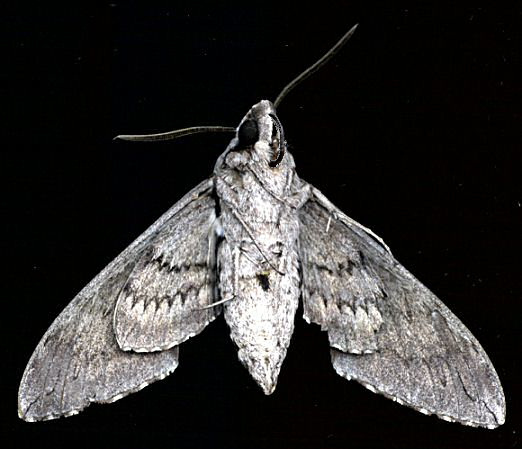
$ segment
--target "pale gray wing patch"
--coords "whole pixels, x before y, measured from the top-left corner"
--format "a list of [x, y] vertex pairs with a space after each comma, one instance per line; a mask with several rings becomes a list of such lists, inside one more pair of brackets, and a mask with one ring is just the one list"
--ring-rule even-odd
[[[436, 414], [441, 418], [466, 424], [493, 428], [503, 423], [505, 418], [505, 400], [498, 377], [489, 359], [476, 339], [442, 302], [396, 261], [384, 245], [336, 208], [314, 189], [314, 195], [301, 211], [300, 249], [303, 274], [303, 296], [305, 315], [328, 332], [332, 347], [332, 362], [337, 373], [348, 379], [352, 378], [362, 383], [370, 389], [428, 414]], [[333, 269], [338, 260], [349, 260], [350, 269]]]
[[118, 343], [122, 349], [143, 352], [164, 350], [177, 345], [197, 334], [221, 312], [221, 306], [207, 308], [215, 300], [215, 244], [216, 234], [214, 229], [215, 215], [215, 201], [209, 194], [198, 199], [183, 210], [160, 231], [140, 258], [119, 296], [114, 318], [114, 326]]
[[377, 343], [375, 335], [382, 325], [382, 316], [377, 305], [385, 295], [384, 285], [376, 275], [372, 267], [366, 263], [365, 257], [347, 233], [332, 223], [333, 219], [311, 201], [302, 208], [300, 216], [301, 230], [299, 239], [302, 269], [304, 318], [309, 322], [319, 324], [323, 330], [328, 330], [328, 335], [331, 346], [346, 352], [361, 354], [377, 351]]
[[158, 353], [144, 354], [125, 352], [118, 347], [113, 328], [113, 316], [117, 298], [140, 256], [160, 230], [183, 209], [212, 190], [212, 180], [207, 180], [199, 185], [169, 210], [92, 280], [73, 300], [56, 319], [41, 340], [28, 363], [19, 387], [19, 417], [28, 421], [51, 419], [76, 414], [92, 402], [111, 402], [140, 389], [152, 382], [163, 378], [175, 370], [178, 364], [178, 348]]
[[53, 324], [36, 349], [26, 369], [20, 386], [19, 399], [19, 416], [28, 421], [35, 421], [72, 415], [80, 411], [92, 402], [110, 402], [142, 388], [155, 380], [161, 379], [175, 370], [178, 363], [178, 353], [177, 348], [161, 353], [147, 354], [125, 353], [117, 345], [112, 326], [112, 318], [116, 297], [133, 265], [121, 266], [117, 273], [113, 272], [108, 280], [100, 280], [100, 285], [85, 294], [80, 294], [62, 313]]

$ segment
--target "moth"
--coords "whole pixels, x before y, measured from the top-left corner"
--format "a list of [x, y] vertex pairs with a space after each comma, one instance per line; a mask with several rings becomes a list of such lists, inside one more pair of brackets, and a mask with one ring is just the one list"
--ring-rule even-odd
[[178, 347], [223, 314], [242, 363], [267, 396], [273, 392], [291, 339], [298, 302], [302, 298], [305, 321], [317, 324], [327, 333], [333, 366], [338, 375], [358, 381], [367, 388], [424, 413], [468, 425], [495, 428], [505, 421], [505, 398], [497, 374], [483, 348], [458, 318], [432, 293], [398, 262], [381, 238], [336, 208], [319, 190], [298, 177], [276, 109], [288, 92], [329, 60], [353, 34], [355, 26], [317, 62], [286, 86], [274, 102], [263, 100], [251, 107], [237, 127], [194, 127], [161, 134], [118, 137], [130, 140], [169, 139], [192, 133], [211, 131], [235, 132], [234, 137], [216, 163], [213, 175], [190, 191], [106, 267], [70, 303], [46, 332], [28, 363], [19, 388], [19, 416], [28, 422], [74, 415], [93, 402], [110, 403], [172, 373], [178, 367]]

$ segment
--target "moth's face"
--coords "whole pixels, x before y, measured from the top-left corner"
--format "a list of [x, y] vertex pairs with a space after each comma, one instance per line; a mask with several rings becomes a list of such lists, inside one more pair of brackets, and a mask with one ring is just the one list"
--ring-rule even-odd
[[241, 122], [236, 132], [236, 136], [230, 144], [226, 158], [227, 165], [239, 167], [240, 165], [252, 162], [261, 163], [273, 168], [277, 167], [283, 160], [285, 153], [285, 145], [283, 129], [277, 117], [273, 104], [267, 100], [262, 100], [251, 108]]

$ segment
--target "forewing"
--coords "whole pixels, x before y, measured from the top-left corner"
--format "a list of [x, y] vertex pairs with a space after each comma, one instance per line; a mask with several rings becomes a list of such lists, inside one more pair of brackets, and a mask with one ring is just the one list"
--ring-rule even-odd
[[470, 332], [442, 302], [396, 261], [382, 241], [368, 230], [346, 216], [334, 206], [316, 189], [312, 189], [311, 199], [300, 210], [300, 251], [303, 275], [304, 318], [318, 324], [328, 332], [333, 366], [338, 374], [348, 379], [355, 379], [370, 389], [428, 414], [436, 414], [441, 418], [466, 424], [494, 428], [503, 423], [505, 418], [505, 400], [498, 377], [489, 359], [480, 345]]
[[207, 307], [214, 301], [215, 287], [215, 202], [211, 195], [207, 193], [183, 209], [160, 230], [146, 250], [140, 256], [119, 296], [114, 317], [114, 327], [119, 345], [122, 349], [140, 352], [162, 351], [177, 345], [200, 332], [221, 311], [221, 307]]
[[19, 416], [28, 421], [49, 419], [76, 414], [92, 402], [111, 402], [140, 389], [152, 382], [163, 378], [175, 370], [178, 364], [178, 348], [158, 353], [142, 354], [122, 351], [118, 346], [113, 328], [113, 318], [117, 298], [144, 252], [158, 234], [177, 218], [181, 212], [210, 196], [213, 181], [207, 180], [195, 188], [169, 210], [90, 282], [73, 300], [57, 318], [45, 334], [35, 350], [25, 370], [19, 389]]

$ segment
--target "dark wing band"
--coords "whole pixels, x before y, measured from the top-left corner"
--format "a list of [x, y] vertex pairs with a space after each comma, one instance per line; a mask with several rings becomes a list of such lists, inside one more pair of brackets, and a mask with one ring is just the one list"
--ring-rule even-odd
[[113, 326], [113, 319], [117, 298], [146, 251], [164, 229], [174, 226], [180, 215], [185, 216], [186, 211], [197, 209], [202, 201], [208, 203], [213, 181], [207, 180], [190, 192], [159, 219], [102, 271], [82, 290], [56, 319], [37, 346], [25, 370], [19, 389], [19, 414], [21, 418], [30, 421], [49, 419], [76, 414], [92, 402], [111, 402], [140, 389], [154, 381], [163, 378], [175, 370], [178, 364], [178, 348], [156, 353], [142, 354], [122, 351], [117, 343]]
[[327, 332], [332, 349], [332, 363], [337, 373], [348, 379], [355, 379], [370, 389], [423, 412], [465, 424], [492, 428], [502, 424], [505, 418], [505, 400], [498, 377], [487, 355], [472, 334], [442, 302], [402, 266], [398, 263], [379, 239], [333, 206], [318, 190], [312, 188], [311, 198], [301, 210], [300, 250], [303, 275], [304, 318], [320, 325]]

